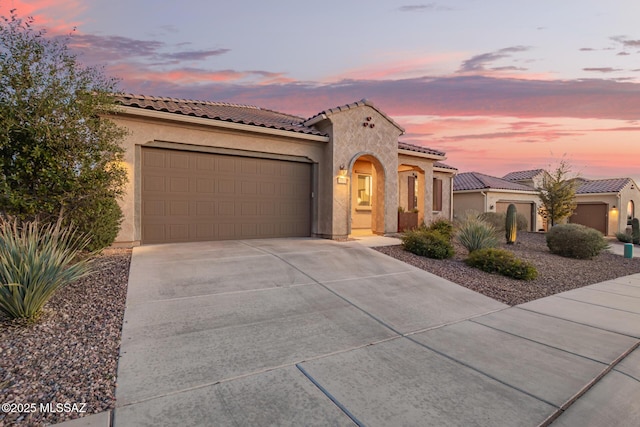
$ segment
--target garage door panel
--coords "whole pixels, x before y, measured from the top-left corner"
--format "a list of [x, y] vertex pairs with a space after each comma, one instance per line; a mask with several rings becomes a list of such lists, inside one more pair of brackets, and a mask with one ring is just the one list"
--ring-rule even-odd
[[310, 236], [310, 218], [311, 168], [309, 164], [267, 159], [253, 159], [206, 153], [184, 152], [174, 152], [170, 150], [144, 147], [142, 151], [142, 243], [152, 243], [273, 237]]
[[510, 204], [515, 204], [517, 213], [522, 214], [527, 220], [527, 231], [533, 231], [532, 226], [533, 212], [534, 208], [532, 203], [512, 202], [496, 202], [496, 213], [506, 213]]
[[584, 225], [588, 227], [596, 229], [606, 235], [608, 218], [607, 214], [608, 210], [608, 205], [601, 203], [579, 203], [568, 222]]

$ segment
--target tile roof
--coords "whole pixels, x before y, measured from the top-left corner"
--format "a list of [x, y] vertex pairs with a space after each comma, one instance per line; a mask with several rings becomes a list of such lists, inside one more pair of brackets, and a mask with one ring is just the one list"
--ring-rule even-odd
[[303, 118], [254, 106], [217, 102], [189, 100], [172, 98], [147, 96], [141, 95], [124, 94], [116, 96], [116, 102], [120, 105], [177, 114], [256, 126], [322, 136], [327, 136], [314, 128], [305, 126]]
[[518, 191], [537, 191], [532, 187], [528, 186], [503, 179], [476, 172], [468, 172], [464, 173], [460, 173], [454, 177], [454, 191], [492, 189], [496, 189]]
[[458, 169], [452, 166], [445, 164], [441, 162], [435, 162], [433, 166], [436, 167], [444, 169], [449, 169], [455, 171], [459, 170]]
[[616, 193], [622, 190], [631, 180], [630, 178], [614, 178], [616, 179], [611, 179], [589, 180], [582, 183], [576, 190], [576, 194], [605, 193]]
[[374, 103], [366, 99], [362, 99], [362, 100], [336, 107], [321, 111], [303, 122], [307, 125], [311, 125], [316, 123], [336, 113], [363, 106], [368, 106], [374, 109], [404, 134], [405, 130], [391, 118], [386, 114], [375, 106]]
[[420, 146], [398, 141], [398, 148], [401, 149], [421, 153], [429, 154], [437, 156], [441, 156], [443, 157], [447, 154], [443, 152], [422, 146]]
[[510, 181], [515, 181], [532, 179], [534, 177], [544, 172], [544, 169], [533, 169], [535, 170], [530, 170], [510, 172], [501, 178]]

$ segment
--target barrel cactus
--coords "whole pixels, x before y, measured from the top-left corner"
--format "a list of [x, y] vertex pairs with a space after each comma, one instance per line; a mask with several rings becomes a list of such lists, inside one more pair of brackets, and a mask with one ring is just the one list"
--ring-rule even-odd
[[640, 221], [637, 217], [632, 220], [632, 240], [633, 244], [640, 244]]
[[517, 212], [515, 204], [510, 204], [507, 210], [505, 224], [505, 228], [506, 238], [507, 244], [514, 244], [516, 240], [517, 234]]

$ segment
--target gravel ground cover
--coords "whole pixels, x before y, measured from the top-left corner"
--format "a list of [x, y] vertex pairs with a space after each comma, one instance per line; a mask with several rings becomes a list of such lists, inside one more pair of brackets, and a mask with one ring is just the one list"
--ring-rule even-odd
[[504, 243], [500, 246], [513, 252], [517, 256], [534, 264], [538, 271], [538, 277], [532, 281], [523, 281], [511, 279], [500, 275], [487, 273], [468, 266], [463, 261], [467, 254], [466, 249], [454, 241], [456, 255], [451, 260], [437, 260], [418, 256], [404, 250], [400, 245], [374, 248], [378, 251], [463, 286], [510, 305], [515, 305], [569, 290], [631, 274], [640, 273], [640, 258], [626, 259], [621, 256], [606, 251], [591, 260], [580, 260], [561, 257], [550, 253], [546, 245], [545, 235], [541, 233], [522, 233], [518, 233], [516, 245], [508, 245]]
[[[8, 413], [0, 410], [0, 425], [41, 426], [104, 411], [115, 407], [116, 373], [131, 254], [131, 249], [106, 249], [96, 260], [96, 270], [92, 275], [65, 287], [55, 294], [45, 307], [45, 311], [36, 323], [29, 324], [22, 321], [13, 321], [0, 316], [0, 404], [35, 404], [36, 410], [28, 413]], [[56, 404], [61, 404], [61, 412], [46, 410], [48, 403], [54, 404], [50, 408], [57, 410]], [[45, 406], [45, 411], [40, 410], [41, 403]], [[63, 407], [65, 403], [76, 406]]]

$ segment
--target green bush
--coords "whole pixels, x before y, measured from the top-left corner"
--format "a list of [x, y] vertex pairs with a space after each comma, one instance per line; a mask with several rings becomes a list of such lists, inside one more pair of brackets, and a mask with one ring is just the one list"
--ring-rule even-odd
[[548, 248], [552, 253], [569, 258], [588, 259], [593, 258], [609, 247], [609, 245], [602, 234], [597, 230], [578, 224], [562, 224], [553, 226], [546, 234], [546, 240]]
[[401, 238], [403, 248], [408, 251], [420, 256], [424, 256], [429, 258], [440, 259], [451, 258], [454, 254], [454, 249], [449, 239], [438, 232], [433, 230], [411, 230], [404, 233]]
[[486, 248], [477, 250], [471, 253], [465, 262], [468, 265], [490, 273], [496, 273], [519, 280], [532, 280], [536, 278], [538, 273], [535, 267], [531, 264], [518, 258], [511, 252], [503, 249], [493, 248]]
[[20, 224], [14, 220], [0, 222], [0, 311], [11, 317], [34, 319], [39, 315], [43, 306], [58, 289], [84, 276], [90, 272], [91, 267], [89, 259], [77, 260], [78, 256], [88, 243], [88, 239], [76, 233], [74, 229], [62, 227], [60, 223], [42, 226], [36, 222], [27, 222]]
[[[479, 215], [479, 219], [480, 219], [490, 224], [495, 228], [497, 232], [501, 233], [505, 231], [506, 213], [486, 212]], [[521, 213], [517, 213], [516, 217], [517, 223], [517, 231], [529, 231], [528, 223], [527, 219], [525, 215]]]
[[499, 242], [496, 232], [496, 229], [491, 225], [477, 218], [469, 217], [458, 225], [458, 229], [456, 235], [458, 242], [467, 249], [469, 253], [471, 253], [480, 249], [496, 247]]
[[632, 243], [633, 238], [632, 237], [632, 236], [626, 233], [623, 233], [617, 232], [616, 235], [617, 240], [621, 242], [628, 243]]
[[65, 225], [76, 227], [78, 233], [88, 236], [89, 242], [86, 249], [93, 252], [98, 251], [112, 244], [117, 236], [123, 217], [121, 209], [114, 197], [106, 196], [87, 199], [82, 201], [77, 208], [67, 214], [65, 221]]
[[438, 232], [442, 235], [450, 240], [452, 239], [454, 230], [453, 224], [449, 221], [445, 219], [439, 219], [432, 222], [428, 228], [430, 230]]

